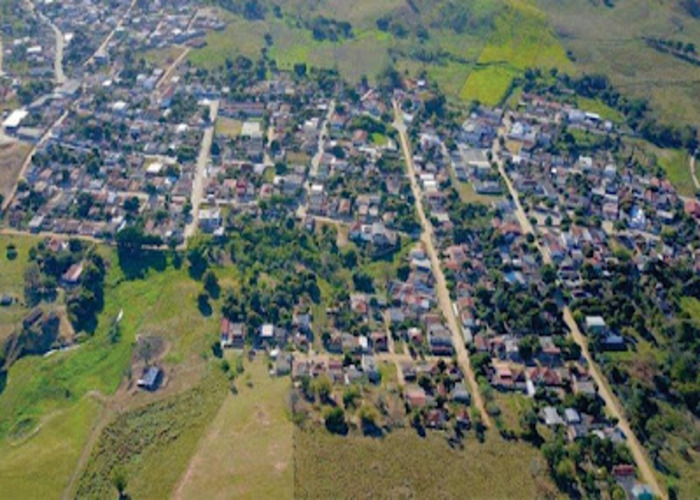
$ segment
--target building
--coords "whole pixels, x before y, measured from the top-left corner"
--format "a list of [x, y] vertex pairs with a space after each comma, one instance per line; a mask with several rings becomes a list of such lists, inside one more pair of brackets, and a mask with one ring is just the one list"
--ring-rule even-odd
[[157, 389], [161, 381], [162, 377], [162, 370], [157, 367], [149, 367], [144, 371], [143, 375], [137, 382], [138, 387], [149, 391], [153, 391]]

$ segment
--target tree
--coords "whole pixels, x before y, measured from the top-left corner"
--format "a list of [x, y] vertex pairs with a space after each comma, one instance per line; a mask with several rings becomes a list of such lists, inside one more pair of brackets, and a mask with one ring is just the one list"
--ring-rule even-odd
[[113, 472], [111, 480], [113, 485], [117, 491], [119, 496], [119, 500], [124, 500], [129, 497], [125, 493], [128, 483], [127, 477], [124, 471], [121, 467], [116, 467]]
[[330, 397], [332, 390], [332, 383], [328, 377], [323, 375], [315, 379], [313, 383], [313, 387], [314, 391], [318, 396], [321, 401], [328, 401]]
[[204, 287], [207, 292], [215, 299], [219, 297], [220, 293], [220, 286], [217, 278], [215, 274], [212, 270], [208, 270], [204, 275]]
[[328, 411], [325, 417], [325, 425], [328, 431], [332, 433], [344, 435], [348, 433], [348, 427], [345, 419], [345, 415], [343, 410], [339, 407], [334, 407]]

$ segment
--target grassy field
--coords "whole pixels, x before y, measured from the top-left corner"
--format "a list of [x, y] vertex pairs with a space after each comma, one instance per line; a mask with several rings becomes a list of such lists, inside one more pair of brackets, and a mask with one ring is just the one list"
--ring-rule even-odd
[[224, 117], [218, 117], [216, 121], [215, 128], [215, 133], [217, 137], [221, 136], [227, 138], [234, 138], [239, 136], [241, 132], [242, 127], [242, 123], [241, 121], [228, 118]]
[[480, 68], [470, 73], [460, 92], [460, 97], [467, 101], [478, 101], [487, 106], [496, 106], [500, 104], [507, 95], [514, 77], [517, 73], [512, 69], [505, 66], [492, 65]]
[[71, 475], [99, 411], [100, 404], [91, 397], [84, 397], [81, 401], [66, 410], [53, 413], [42, 419], [40, 427], [32, 434], [10, 443], [6, 442], [0, 445], [0, 483], [4, 498], [58, 498], [66, 486], [67, 480]]
[[622, 92], [651, 99], [651, 106], [663, 120], [671, 122], [678, 120], [688, 123], [697, 123], [697, 116], [700, 111], [700, 68], [679, 60], [667, 54], [659, 53], [645, 43], [643, 38], [649, 36], [690, 42], [700, 40], [700, 20], [691, 16], [680, 7], [681, 1], [631, 0], [616, 0], [613, 8], [606, 7], [603, 2], [590, 2], [575, 0], [537, 0], [537, 4], [547, 15], [557, 34], [567, 50], [571, 51], [580, 70], [589, 73], [607, 74]]
[[212, 372], [195, 387], [139, 408], [123, 412], [103, 430], [79, 482], [76, 497], [105, 498], [115, 491], [110, 480], [116, 469], [122, 469], [128, 481], [127, 492], [134, 498], [170, 498], [174, 488], [185, 469], [204, 431], [220, 407], [226, 388], [224, 376], [216, 367], [211, 367]]
[[[27, 265], [30, 247], [37, 241], [33, 237], [11, 237], [0, 237], [0, 294], [9, 294], [18, 300], [10, 307], [0, 307], [0, 343], [20, 324], [23, 317], [29, 310], [22, 305], [24, 284], [23, 275]], [[7, 259], [7, 248], [10, 243], [14, 245], [17, 251], [17, 256], [13, 259]]]
[[188, 467], [175, 493], [175, 498], [293, 498], [293, 456], [292, 441], [293, 425], [287, 415], [287, 397], [290, 383], [288, 378], [271, 378], [267, 372], [267, 364], [262, 360], [256, 360], [253, 364], [245, 363], [246, 372], [235, 381], [239, 391], [237, 395], [228, 394], [191, 459]]
[[681, 195], [693, 197], [696, 191], [695, 185], [690, 170], [689, 156], [686, 152], [678, 150], [657, 150], [656, 152], [659, 164], [664, 170], [669, 180]]
[[[145, 279], [127, 280], [116, 265], [116, 257], [110, 249], [102, 248], [102, 252], [111, 263], [106, 282], [104, 311], [100, 314], [98, 329], [94, 336], [76, 348], [46, 357], [33, 356], [20, 359], [9, 371], [6, 386], [0, 394], [0, 457], [16, 457], [17, 468], [11, 467], [11, 462], [0, 462], [0, 491], [27, 487], [21, 482], [23, 457], [31, 457], [38, 445], [44, 449], [39, 464], [60, 463], [60, 467], [52, 467], [51, 486], [57, 492], [66, 488], [77, 464], [79, 451], [86, 442], [86, 435], [95, 423], [97, 413], [92, 397], [123, 410], [139, 407], [152, 401], [153, 395], [129, 392], [122, 383], [131, 371], [134, 342], [138, 334], [163, 337], [165, 349], [161, 363], [167, 373], [165, 387], [154, 397], [159, 398], [182, 392], [198, 383], [205, 372], [205, 354], [216, 335], [218, 320], [215, 316], [204, 316], [197, 310], [196, 297], [202, 285], [190, 279], [185, 268], [166, 267], [161, 271], [150, 270]], [[37, 239], [1, 237], [0, 244], [2, 249], [0, 283], [3, 288], [21, 294], [23, 268], [27, 261], [28, 248]], [[120, 310], [124, 311], [119, 338], [114, 342], [107, 335], [108, 326]], [[6, 261], [5, 249], [10, 240], [15, 243], [20, 252], [16, 260]], [[64, 421], [81, 421], [80, 432], [68, 433], [60, 431]], [[184, 469], [189, 457], [185, 456], [182, 461]], [[192, 444], [193, 449], [199, 438], [194, 437]], [[180, 477], [176, 474], [172, 480], [174, 484]], [[134, 486], [137, 492], [141, 486], [136, 482]], [[10, 314], [8, 310], [1, 310], [0, 314]], [[1, 323], [10, 322], [5, 316]]]
[[479, 58], [479, 63], [505, 63], [522, 71], [528, 68], [540, 68], [544, 69], [557, 68], [564, 71], [572, 72], [574, 67], [567, 57], [564, 49], [549, 25], [545, 13], [526, 0], [510, 0], [502, 14], [496, 18], [495, 31], [491, 39]]
[[430, 433], [423, 439], [412, 430], [398, 430], [383, 439], [359, 437], [337, 437], [322, 431], [307, 431], [295, 430], [295, 498], [351, 498], [366, 497], [370, 491], [373, 497], [388, 498], [530, 498], [541, 497], [553, 488], [547, 477], [546, 465], [535, 449], [525, 444], [502, 441], [499, 437], [491, 436], [481, 445], [475, 440], [469, 440], [462, 451], [450, 448], [442, 436]]

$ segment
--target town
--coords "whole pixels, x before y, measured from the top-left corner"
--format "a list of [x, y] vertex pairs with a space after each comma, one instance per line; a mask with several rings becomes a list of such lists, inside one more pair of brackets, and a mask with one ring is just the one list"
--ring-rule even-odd
[[[187, 252], [190, 267], [215, 247], [252, 266], [267, 240], [245, 241], [246, 230], [305, 240], [316, 238], [320, 255], [349, 276], [353, 286], [319, 302], [320, 274], [300, 249], [299, 265], [273, 286], [291, 289], [283, 314], [253, 303], [259, 292], [224, 294], [216, 352], [235, 351], [246, 357], [266, 356], [272, 376], [292, 378], [292, 418], [301, 426], [323, 423], [330, 432], [344, 435], [354, 423], [368, 436], [410, 426], [421, 432], [441, 432], [456, 446], [470, 431], [482, 439], [487, 432], [535, 443], [543, 450], [555, 483], [564, 491], [600, 496], [620, 489], [630, 498], [651, 498], [662, 492], [646, 448], [651, 440], [640, 415], [630, 414], [616, 361], [654, 343], [650, 321], [615, 294], [640, 292], [628, 282], [633, 272], [643, 277], [649, 307], [670, 319], [675, 314], [671, 279], [664, 281], [662, 266], [700, 271], [699, 200], [681, 195], [653, 161], [635, 149], [636, 134], [625, 124], [576, 105], [567, 92], [545, 92], [535, 82], [503, 110], [474, 103], [466, 113], [453, 113], [429, 78], [391, 74], [376, 84], [343, 82], [336, 73], [297, 65], [292, 72], [279, 70], [264, 54], [258, 62], [240, 56], [215, 72], [200, 71], [187, 60], [188, 52], [206, 44], [206, 36], [227, 26], [214, 10], [166, 0], [152, 3], [113, 1], [108, 10], [92, 1], [29, 3], [36, 14], [20, 33], [3, 24], [2, 98], [18, 105], [3, 115], [2, 142], [27, 144], [31, 150], [3, 204], [5, 233], [43, 237], [40, 260], [65, 262], [53, 286], [75, 295], [104, 279], [104, 262], [76, 242], [114, 245], [124, 259], [135, 258], [143, 248]], [[54, 325], [51, 349], [68, 348], [78, 341], [58, 335], [57, 318], [36, 308], [23, 319], [26, 330]], [[136, 385], [151, 392], [170, 379], [167, 366], [146, 360]], [[200, 295], [201, 312], [218, 293], [215, 275], [200, 273], [208, 294]], [[358, 270], [358, 261], [373, 263], [374, 274]], [[87, 312], [78, 315], [76, 330], [91, 320]], [[266, 275], [273, 265], [260, 256]]]

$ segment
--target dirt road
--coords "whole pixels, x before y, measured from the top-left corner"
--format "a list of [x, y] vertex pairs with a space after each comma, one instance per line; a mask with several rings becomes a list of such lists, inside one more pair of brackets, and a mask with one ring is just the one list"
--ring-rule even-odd
[[434, 244], [434, 233], [432, 225], [424, 212], [422, 200], [422, 193], [416, 179], [416, 174], [412, 152], [398, 105], [394, 103], [395, 122], [394, 127], [398, 130], [411, 186], [420, 223], [422, 227], [421, 240], [431, 261], [433, 271], [436, 281], [436, 291], [440, 307], [453, 336], [453, 341], [458, 361], [470, 386], [474, 403], [480, 412], [485, 426], [491, 427], [491, 420], [486, 410], [470, 361], [461, 332], [461, 328], [455, 316], [451, 298], [438, 254]]
[[195, 234], [198, 221], [200, 207], [204, 194], [204, 182], [206, 175], [206, 171], [209, 158], [214, 135], [215, 122], [218, 114], [219, 103], [218, 99], [210, 102], [210, 125], [205, 129], [197, 161], [195, 175], [193, 182], [191, 199], [192, 209], [192, 217], [190, 222], [185, 229], [185, 241]]
[[[26, 158], [22, 166], [17, 179], [23, 179], [35, 153], [51, 136], [52, 132], [55, 127], [60, 126], [67, 117], [70, 112], [66, 111], [50, 126], [40, 140], [33, 148]], [[9, 207], [17, 192], [18, 183], [15, 183], [11, 191], [4, 201], [2, 208], [3, 211]]]
[[[564, 306], [563, 311], [563, 318], [575, 342], [581, 347], [582, 353], [589, 366], [589, 370], [599, 389], [599, 394], [605, 402], [606, 407], [610, 414], [618, 420], [618, 425], [627, 438], [627, 444], [631, 451], [644, 480], [648, 484], [654, 489], [655, 495], [667, 498], [665, 491], [661, 488], [645, 450], [633, 432], [621, 406], [600, 369], [593, 359], [588, 348], [587, 340], [580, 330], [568, 306]], [[536, 238], [536, 246], [541, 254], [544, 263], [551, 263], [552, 259], [548, 251], [541, 245], [533, 228], [519, 200], [519, 194], [510, 180], [505, 169], [505, 163], [500, 155], [500, 147], [497, 139], [492, 148], [493, 158], [497, 163], [500, 174], [507, 186], [515, 205], [517, 218], [524, 232], [533, 234]]]
[[137, 0], [133, 0], [132, 2], [124, 14], [118, 21], [114, 28], [105, 38], [101, 44], [91, 57], [86, 60], [82, 65], [86, 66], [93, 62], [96, 55], [106, 52], [108, 46], [110, 42], [116, 33], [118, 29], [122, 27], [124, 21], [129, 15], [135, 7], [137, 3]]
[[690, 155], [690, 170], [691, 174], [696, 190], [700, 190], [700, 184], [696, 175], [696, 155], [698, 154], [698, 150], [696, 152]]

